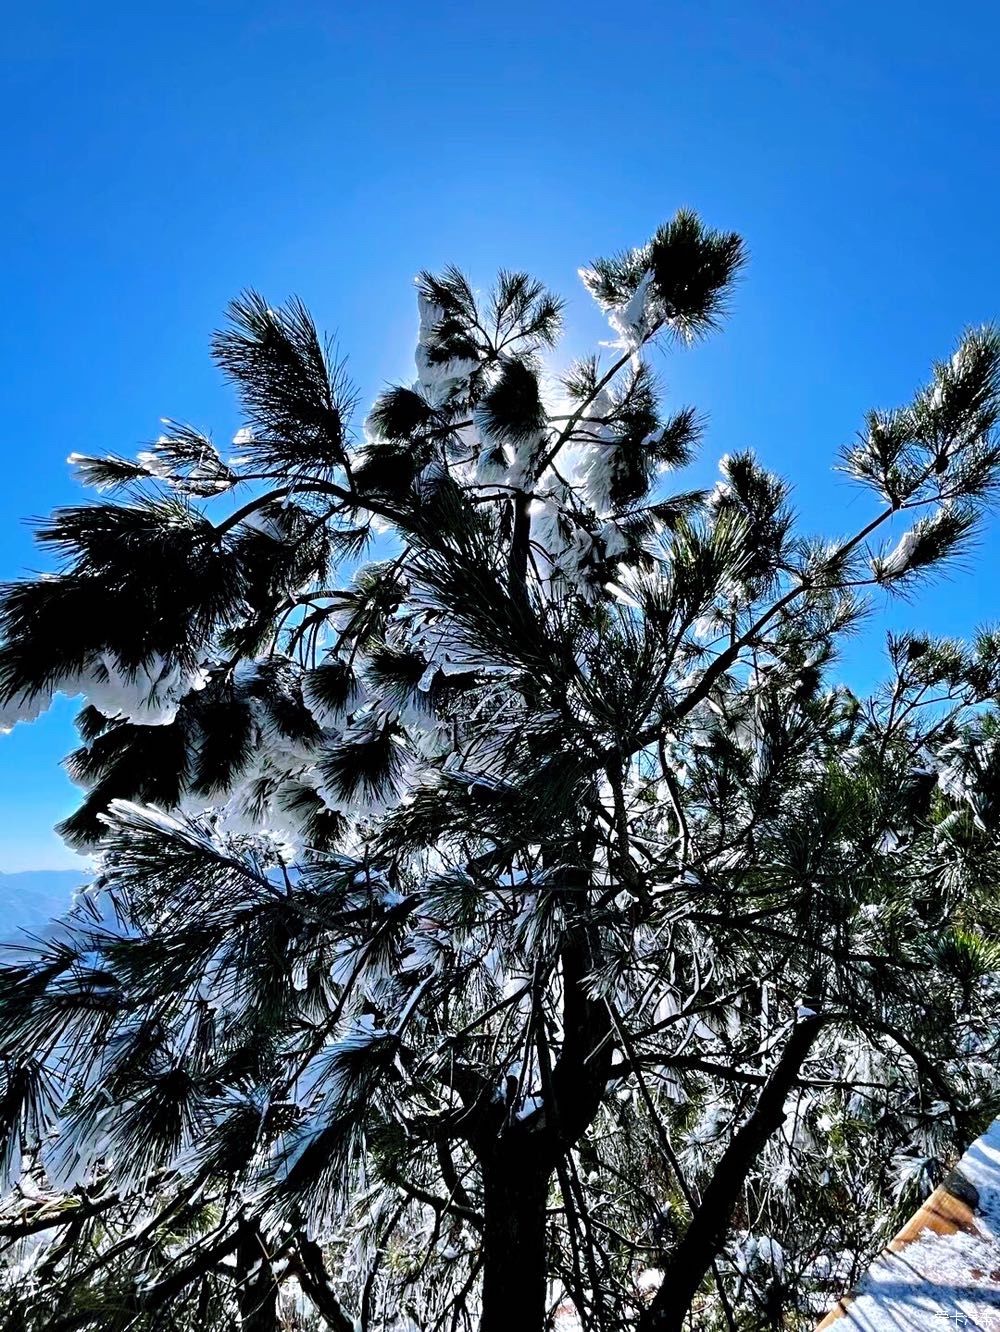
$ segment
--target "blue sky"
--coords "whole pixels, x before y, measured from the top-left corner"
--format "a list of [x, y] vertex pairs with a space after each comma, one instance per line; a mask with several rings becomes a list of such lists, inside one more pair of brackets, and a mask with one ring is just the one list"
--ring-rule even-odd
[[[484, 284], [498, 265], [527, 268], [570, 297], [567, 355], [604, 334], [574, 276], [595, 255], [640, 241], [681, 203], [747, 238], [753, 259], [725, 337], [661, 363], [674, 400], [695, 402], [710, 415], [704, 476], [724, 451], [749, 445], [796, 481], [796, 503], [808, 527], [837, 534], [862, 521], [866, 502], [830, 472], [834, 454], [871, 406], [903, 402], [966, 325], [1000, 316], [997, 207], [1000, 202], [1000, 101], [995, 70], [1000, 11], [988, 3], [763, 3], [746, 0], [645, 3], [344, 3], [81, 4], [77, 1], [8, 10], [0, 69], [3, 295], [0, 343], [5, 389], [0, 424], [0, 578], [38, 567], [24, 519], [78, 497], [64, 462], [70, 450], [129, 452], [156, 435], [161, 415], [188, 420], [226, 439], [240, 423], [205, 350], [228, 298], [252, 284], [276, 301], [298, 292], [338, 339], [364, 396], [410, 372], [415, 313], [410, 280], [419, 268], [457, 262]], [[0, 741], [0, 870], [73, 863], [50, 829], [76, 798], [57, 763], [73, 742], [71, 703]], [[958, 634], [995, 615], [996, 530], [982, 541], [976, 564], [890, 618]], [[873, 648], [865, 644], [848, 667], [860, 681], [875, 676]]]

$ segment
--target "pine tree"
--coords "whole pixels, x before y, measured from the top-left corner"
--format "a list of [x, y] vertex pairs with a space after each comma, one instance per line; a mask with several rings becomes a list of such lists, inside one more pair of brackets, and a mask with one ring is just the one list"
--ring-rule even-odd
[[416, 382], [384, 391], [357, 432], [354, 390], [303, 305], [240, 297], [213, 346], [246, 420], [228, 457], [204, 434], [176, 423], [139, 458], [73, 456], [96, 501], [56, 512], [37, 532], [57, 571], [5, 587], [0, 604], [0, 724], [36, 717], [57, 693], [82, 696], [79, 745], [66, 764], [86, 795], [61, 832], [97, 856], [95, 881], [45, 936], [8, 947], [0, 967], [0, 1318], [13, 1329], [500, 1330], [807, 1327], [1000, 1104], [995, 1017], [1000, 978], [997, 926], [1000, 638], [985, 631], [970, 644], [890, 635], [886, 687], [860, 698], [836, 680], [839, 647], [860, 622], [968, 548], [1000, 478], [1000, 334], [972, 330], [906, 408], [870, 414], [840, 464], [870, 498], [869, 519], [852, 535], [820, 540], [801, 534], [785, 483], [749, 452], [726, 457], [711, 493], [676, 488], [704, 426], [692, 408], [667, 411], [648, 353], [691, 343], [720, 326], [745, 257], [742, 242], [681, 211], [641, 248], [595, 262], [580, 275], [615, 330], [613, 353], [554, 375], [543, 358], [558, 342], [562, 303], [526, 274], [502, 271], [485, 297], [456, 269], [420, 275]]

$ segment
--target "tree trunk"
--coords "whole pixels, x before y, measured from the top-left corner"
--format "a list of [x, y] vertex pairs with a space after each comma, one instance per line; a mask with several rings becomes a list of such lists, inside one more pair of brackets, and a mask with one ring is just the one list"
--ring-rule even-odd
[[530, 544], [530, 498], [524, 491], [518, 491], [514, 497], [508, 576], [508, 585], [511, 596], [523, 603], [526, 599], [526, 592], [525, 588]]
[[328, 1272], [320, 1245], [303, 1233], [297, 1238], [297, 1246], [301, 1262], [298, 1272], [299, 1279], [304, 1291], [328, 1327], [333, 1332], [354, 1332], [354, 1324], [339, 1303]]
[[258, 1228], [253, 1222], [241, 1222], [237, 1253], [238, 1303], [240, 1315], [241, 1332], [278, 1332], [278, 1290], [272, 1266]]
[[823, 1023], [823, 1017], [813, 1016], [802, 1020], [794, 1028], [749, 1118], [735, 1134], [714, 1173], [684, 1235], [670, 1256], [660, 1289], [639, 1320], [639, 1332], [682, 1332], [684, 1322], [700, 1287], [725, 1241], [734, 1209], [751, 1168], [770, 1137], [784, 1120], [784, 1103]]
[[606, 1004], [589, 998], [585, 979], [598, 957], [594, 932], [568, 931], [561, 950], [563, 981], [563, 1045], [554, 1067], [545, 1074], [544, 1044], [539, 1045], [545, 1104], [544, 1122], [506, 1121], [506, 1112], [491, 1100], [484, 1121], [470, 1140], [481, 1164], [484, 1219], [482, 1242], [483, 1270], [481, 1332], [545, 1332], [547, 1284], [546, 1209], [549, 1182], [557, 1162], [586, 1132], [601, 1105], [611, 1065], [610, 1020]]
[[546, 1245], [546, 1206], [551, 1163], [521, 1140], [511, 1151], [498, 1144], [498, 1150], [482, 1163], [484, 1208], [482, 1310], [480, 1332], [543, 1332], [546, 1313], [547, 1268]]

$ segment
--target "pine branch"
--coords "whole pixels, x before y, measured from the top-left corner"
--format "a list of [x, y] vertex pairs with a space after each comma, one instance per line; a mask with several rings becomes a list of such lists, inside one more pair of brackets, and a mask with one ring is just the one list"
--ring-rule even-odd
[[748, 1119], [736, 1132], [704, 1192], [680, 1243], [670, 1255], [659, 1290], [639, 1320], [639, 1332], [681, 1332], [696, 1292], [722, 1248], [734, 1208], [751, 1167], [767, 1141], [783, 1122], [785, 1101], [801, 1067], [828, 1017], [815, 1016], [798, 1021], [792, 1030], [778, 1060]]

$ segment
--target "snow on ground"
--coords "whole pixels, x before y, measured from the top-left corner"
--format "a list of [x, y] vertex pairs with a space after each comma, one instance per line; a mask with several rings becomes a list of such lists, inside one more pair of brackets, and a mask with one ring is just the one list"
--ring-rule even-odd
[[887, 1250], [874, 1262], [852, 1298], [821, 1323], [819, 1328], [842, 1332], [1000, 1332], [1000, 1118], [969, 1149], [956, 1168], [957, 1182], [938, 1190]]

